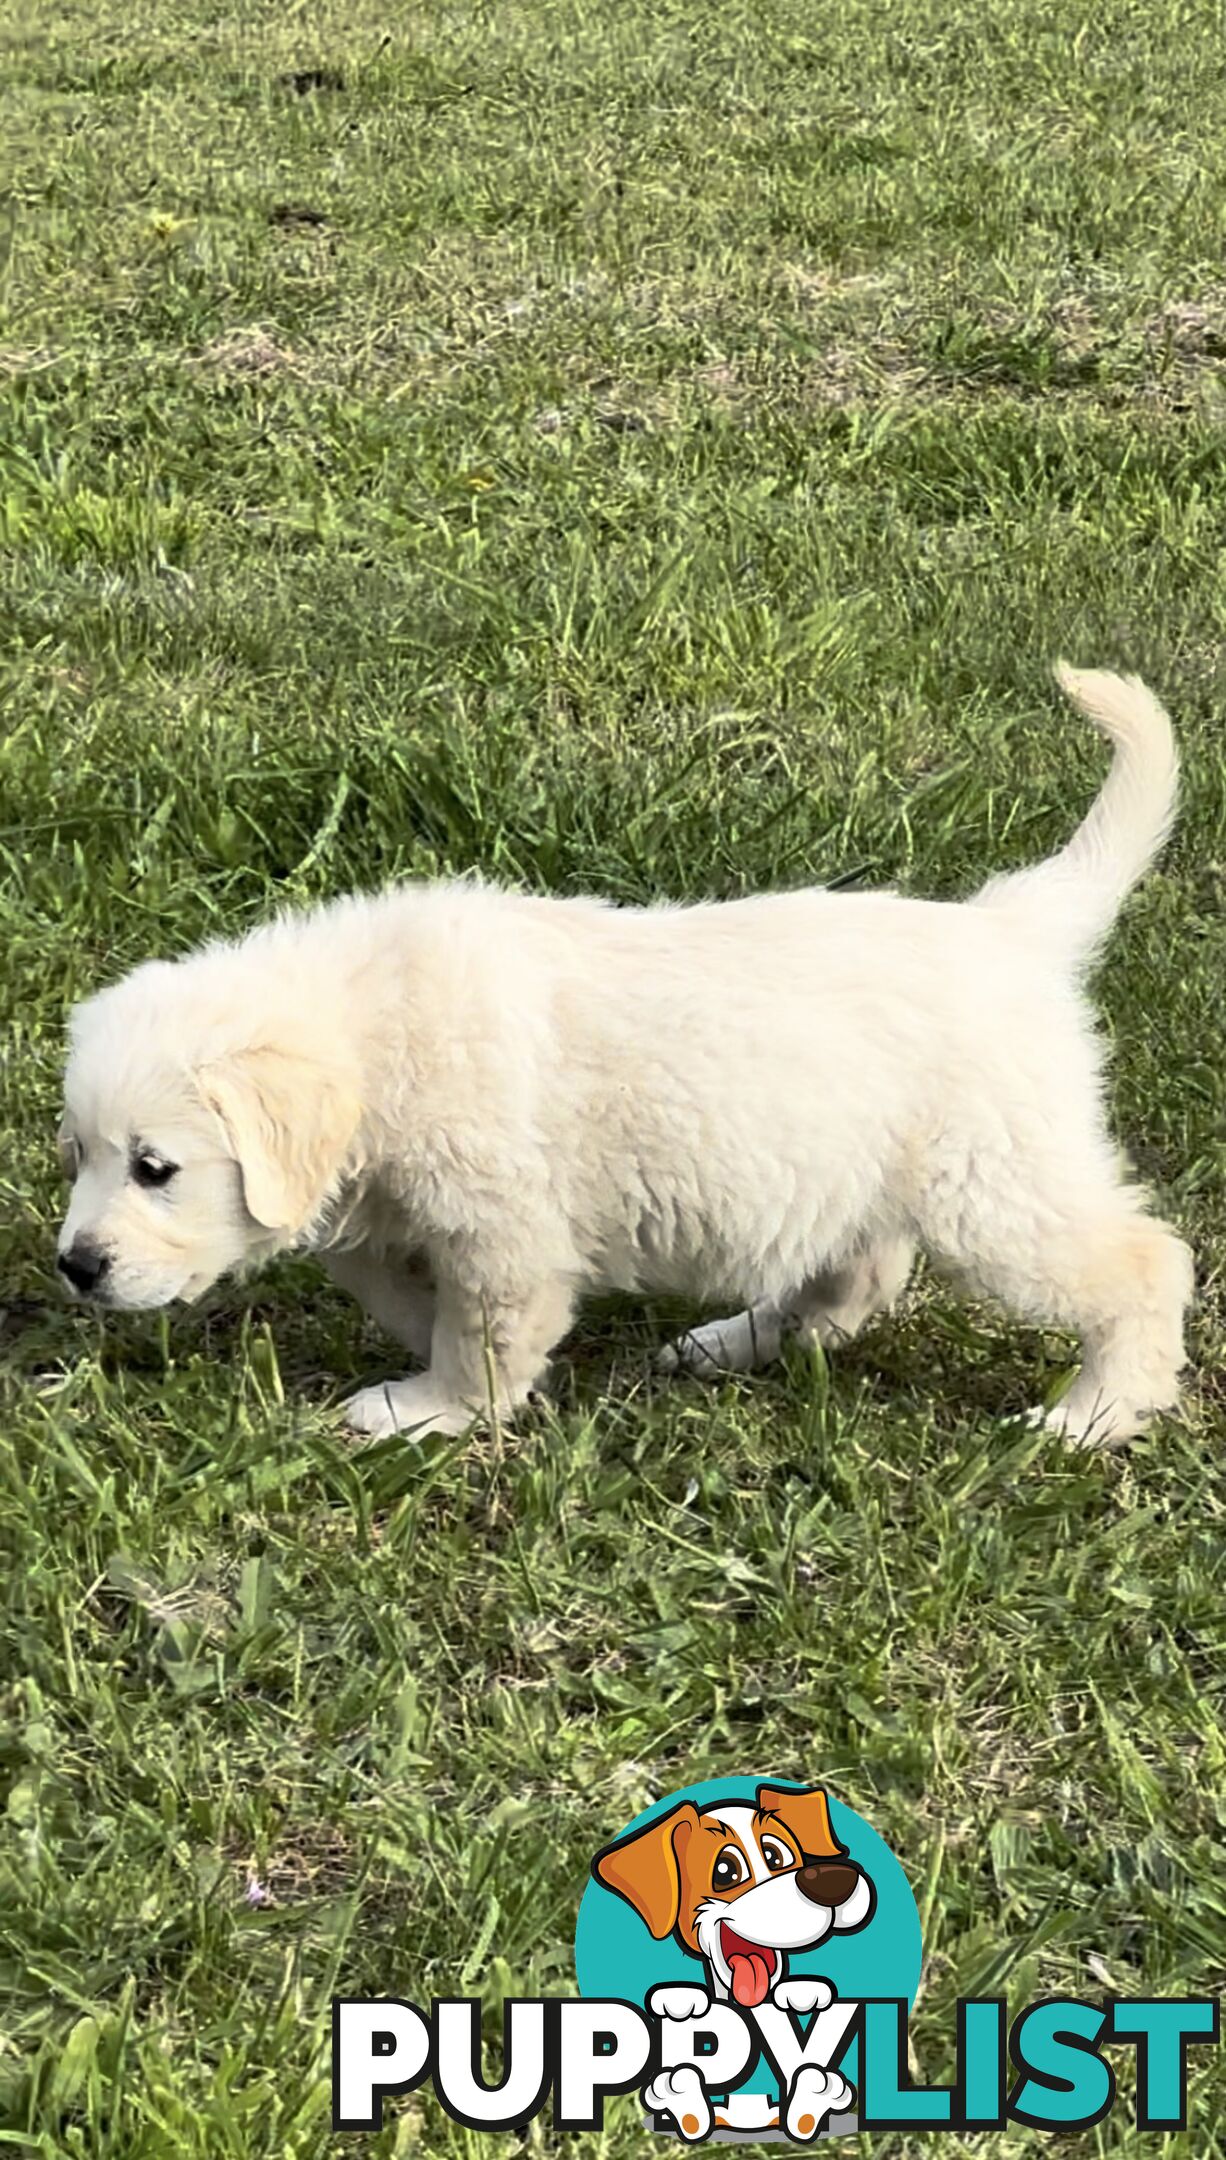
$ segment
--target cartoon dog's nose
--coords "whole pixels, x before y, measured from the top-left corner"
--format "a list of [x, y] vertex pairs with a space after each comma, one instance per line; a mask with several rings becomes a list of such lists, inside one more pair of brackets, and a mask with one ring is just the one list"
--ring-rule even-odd
[[85, 1239], [76, 1239], [70, 1248], [57, 1256], [57, 1267], [79, 1294], [87, 1295], [95, 1289], [109, 1267], [109, 1258], [100, 1247]]
[[852, 1895], [859, 1877], [859, 1870], [855, 1864], [841, 1859], [805, 1861], [796, 1876], [797, 1886], [803, 1895], [814, 1903], [833, 1908], [842, 1904]]

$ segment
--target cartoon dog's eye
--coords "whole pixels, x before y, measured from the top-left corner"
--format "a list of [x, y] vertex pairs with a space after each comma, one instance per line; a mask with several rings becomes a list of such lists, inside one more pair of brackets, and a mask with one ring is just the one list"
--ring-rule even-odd
[[146, 1187], [163, 1187], [176, 1175], [179, 1166], [150, 1153], [138, 1154], [132, 1161], [132, 1174], [137, 1183]]
[[762, 1848], [763, 1857], [769, 1870], [775, 1872], [786, 1869], [794, 1865], [794, 1856], [787, 1852], [775, 1839], [767, 1838], [762, 1841]]
[[715, 1861], [712, 1875], [713, 1887], [718, 1890], [731, 1888], [747, 1880], [748, 1871], [743, 1857], [735, 1847], [725, 1846]]

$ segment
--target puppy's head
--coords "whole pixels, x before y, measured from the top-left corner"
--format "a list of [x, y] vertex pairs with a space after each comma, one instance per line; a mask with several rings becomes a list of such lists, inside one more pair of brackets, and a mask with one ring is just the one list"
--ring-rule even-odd
[[592, 1865], [596, 1879], [632, 1904], [657, 1940], [673, 1934], [685, 1949], [707, 1961], [721, 1991], [747, 2008], [762, 2003], [784, 1971], [786, 1950], [813, 1947], [833, 1931], [848, 1932], [866, 1925], [876, 1904], [872, 1882], [833, 1835], [826, 1793], [820, 1787], [797, 1793], [759, 1785], [755, 1805], [735, 1801], [699, 1810], [687, 1802], [601, 1853]]
[[217, 954], [184, 963], [151, 963], [77, 1009], [72, 1020], [59, 1149], [74, 1190], [58, 1241], [57, 1265], [71, 1293], [120, 1308], [151, 1307], [198, 1296], [221, 1275], [292, 1243], [308, 1228], [334, 1192], [359, 1124], [356, 1080], [340, 1046], [315, 1039], [301, 1008], [270, 1009], [268, 998], [247, 996], [231, 955]]

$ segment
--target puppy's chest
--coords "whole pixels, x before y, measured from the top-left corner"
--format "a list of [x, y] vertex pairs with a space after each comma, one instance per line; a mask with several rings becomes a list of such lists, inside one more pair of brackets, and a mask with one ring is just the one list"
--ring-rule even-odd
[[392, 1173], [370, 1173], [345, 1185], [338, 1196], [320, 1241], [322, 1247], [368, 1247], [374, 1252], [387, 1254], [409, 1250], [421, 1242], [431, 1227], [428, 1209], [414, 1193], [410, 1180]]

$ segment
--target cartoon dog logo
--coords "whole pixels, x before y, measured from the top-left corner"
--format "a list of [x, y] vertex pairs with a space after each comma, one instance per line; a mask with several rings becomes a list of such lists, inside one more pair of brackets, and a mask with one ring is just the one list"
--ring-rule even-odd
[[[738, 1800], [698, 1807], [688, 1801], [601, 1851], [591, 1865], [595, 1880], [631, 1904], [656, 1941], [671, 1937], [705, 1968], [706, 1988], [655, 1988], [651, 2008], [664, 2016], [701, 2016], [711, 2000], [733, 2001], [748, 2013], [767, 2003], [803, 2016], [829, 2007], [835, 1991], [820, 1977], [788, 1977], [788, 1953], [812, 1949], [831, 1934], [864, 1928], [877, 1903], [871, 1879], [834, 1835], [826, 1792], [819, 1786], [796, 1792], [759, 1784], [753, 1806]], [[811, 2135], [825, 2118], [852, 2103], [854, 2091], [837, 2072], [800, 2072], [805, 2088], [788, 2095], [787, 2115], [790, 2134]], [[666, 2078], [644, 2092], [644, 2103], [671, 2117], [689, 2138], [709, 2134], [708, 2113], [689, 2092], [673, 2092]], [[730, 2102], [714, 2114], [714, 2128], [771, 2128], [778, 2123], [778, 2113], [750, 2122]]]

